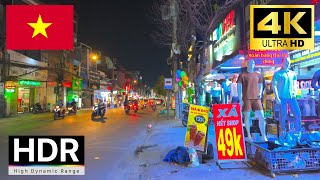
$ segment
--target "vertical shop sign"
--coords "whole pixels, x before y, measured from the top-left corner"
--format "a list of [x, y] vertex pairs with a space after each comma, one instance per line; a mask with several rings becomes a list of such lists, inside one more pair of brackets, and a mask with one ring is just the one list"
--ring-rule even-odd
[[233, 161], [246, 160], [246, 155], [244, 141], [241, 113], [240, 108], [240, 104], [214, 104], [212, 110], [213, 108], [213, 114], [215, 133], [216, 152], [218, 161]]
[[202, 106], [194, 105], [191, 104], [189, 109], [188, 122], [184, 145], [189, 148], [193, 148], [198, 151], [205, 152], [207, 148], [207, 142], [208, 122], [208, 114], [210, 109], [211, 108]]

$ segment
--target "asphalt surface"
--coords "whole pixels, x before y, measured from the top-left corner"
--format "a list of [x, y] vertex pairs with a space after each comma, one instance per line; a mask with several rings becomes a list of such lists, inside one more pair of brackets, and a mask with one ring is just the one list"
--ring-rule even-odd
[[[139, 179], [139, 175], [136, 164], [137, 160], [135, 156], [135, 149], [140, 145], [144, 143], [147, 132], [146, 131], [147, 125], [152, 122], [155, 117], [155, 113], [150, 110], [140, 110], [136, 113], [130, 112], [130, 115], [125, 115], [124, 111], [121, 107], [116, 109], [108, 109], [104, 119], [91, 120], [91, 110], [80, 110], [77, 115], [71, 115], [59, 120], [53, 120], [53, 113], [49, 113], [20, 115], [10, 118], [0, 119], [0, 180], [22, 180], [55, 179], [64, 179], [62, 180], [75, 179], [79, 180], [86, 179]], [[8, 176], [8, 135], [81, 135], [85, 136], [85, 168], [86, 176], [29, 176], [25, 175], [21, 176]]]

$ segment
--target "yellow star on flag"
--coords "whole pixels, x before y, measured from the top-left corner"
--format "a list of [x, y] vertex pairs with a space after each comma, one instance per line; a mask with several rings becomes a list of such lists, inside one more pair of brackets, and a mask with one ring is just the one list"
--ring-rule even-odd
[[34, 28], [34, 31], [32, 37], [33, 39], [36, 35], [41, 34], [47, 38], [48, 38], [46, 31], [46, 27], [47, 28], [53, 23], [43, 23], [40, 13], [38, 17], [37, 23], [26, 23], [29, 25], [33, 28]]

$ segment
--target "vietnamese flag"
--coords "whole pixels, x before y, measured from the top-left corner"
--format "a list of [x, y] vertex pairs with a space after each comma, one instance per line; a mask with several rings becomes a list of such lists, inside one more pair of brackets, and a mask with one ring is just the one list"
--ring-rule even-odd
[[12, 50], [70, 50], [74, 48], [74, 31], [73, 27], [74, 21], [74, 16], [73, 5], [6, 5], [6, 48]]

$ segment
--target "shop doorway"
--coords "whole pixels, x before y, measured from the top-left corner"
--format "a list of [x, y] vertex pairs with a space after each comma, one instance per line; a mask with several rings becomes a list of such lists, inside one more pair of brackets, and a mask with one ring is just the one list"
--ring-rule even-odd
[[18, 88], [18, 113], [25, 113], [30, 112], [31, 105], [32, 106], [35, 102], [35, 88]]

